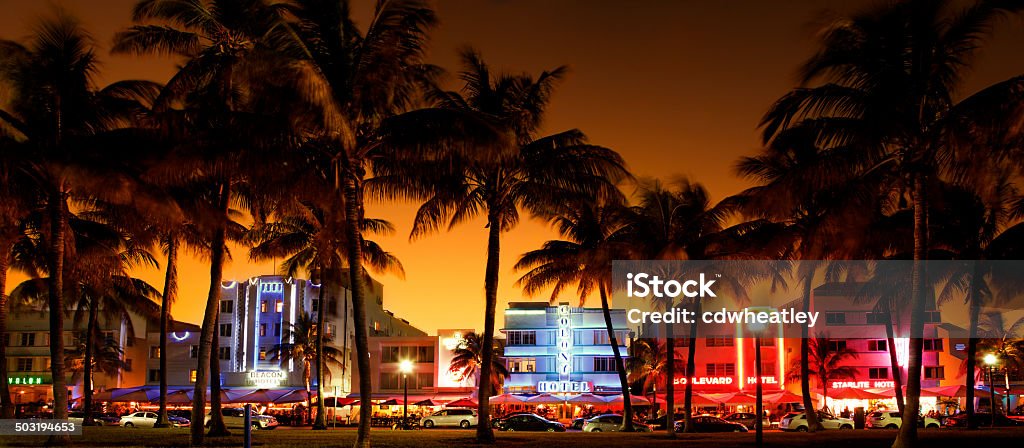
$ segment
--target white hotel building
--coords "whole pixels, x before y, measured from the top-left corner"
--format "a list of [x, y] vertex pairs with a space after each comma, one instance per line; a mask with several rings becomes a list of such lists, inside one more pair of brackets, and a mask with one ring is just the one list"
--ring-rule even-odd
[[[541, 302], [511, 302], [504, 314], [504, 327], [500, 330], [506, 337], [504, 356], [511, 376], [505, 381], [505, 393], [583, 392], [612, 393], [622, 392], [615, 367], [613, 354], [601, 309], [574, 307], [562, 302], [556, 306]], [[624, 309], [611, 310], [611, 317], [622, 356], [627, 356], [626, 342], [629, 336]]]

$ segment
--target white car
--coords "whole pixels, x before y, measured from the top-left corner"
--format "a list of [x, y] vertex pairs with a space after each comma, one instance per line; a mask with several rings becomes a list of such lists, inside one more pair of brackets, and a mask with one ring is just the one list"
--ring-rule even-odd
[[[245, 428], [245, 408], [222, 408], [221, 411], [224, 423], [227, 428]], [[250, 424], [253, 430], [267, 430], [276, 428], [279, 424], [275, 417], [267, 415], [260, 415], [253, 411], [250, 418]], [[204, 426], [209, 427], [211, 419], [210, 413], [207, 413], [204, 422]]]
[[423, 428], [429, 428], [445, 426], [457, 426], [463, 428], [468, 428], [478, 425], [478, 419], [477, 411], [472, 409], [445, 409], [434, 413], [421, 419], [420, 424]]
[[[623, 416], [616, 414], [606, 414], [594, 417], [586, 421], [582, 429], [583, 432], [615, 432], [619, 431], [623, 421]], [[634, 423], [634, 427], [637, 432], [651, 432], [652, 430], [650, 426], [640, 423]]]
[[[800, 413], [790, 413], [783, 417], [780, 422], [779, 428], [784, 431], [790, 431], [805, 432], [809, 429], [805, 413]], [[852, 419], [835, 417], [826, 413], [819, 411], [817, 414], [818, 420], [824, 429], [833, 429], [850, 430], [854, 429], [854, 423]]]
[[[143, 428], [153, 428], [157, 420], [158, 415], [154, 412], [140, 411], [120, 417], [119, 426], [130, 428], [136, 427]], [[169, 416], [168, 419], [172, 427], [187, 427], [191, 424], [188, 419], [173, 416]]]
[[[896, 411], [876, 411], [869, 414], [866, 419], [866, 427], [874, 429], [900, 429], [902, 422], [902, 417], [900, 412]], [[939, 420], [929, 417], [923, 417], [923, 426], [927, 428], [939, 428], [941, 425]]]

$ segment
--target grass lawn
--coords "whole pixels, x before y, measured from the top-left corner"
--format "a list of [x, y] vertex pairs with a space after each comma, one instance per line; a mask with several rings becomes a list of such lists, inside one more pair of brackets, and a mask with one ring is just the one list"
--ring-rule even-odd
[[[754, 433], [701, 434], [681, 435], [675, 440], [668, 439], [663, 433], [633, 434], [618, 434], [614, 433], [592, 434], [575, 432], [565, 433], [498, 433], [498, 447], [582, 448], [587, 447], [621, 447], [698, 446], [720, 448], [747, 447], [754, 445]], [[114, 427], [86, 428], [82, 436], [73, 437], [74, 446], [97, 447], [143, 447], [188, 446], [188, 429], [133, 429]], [[896, 431], [861, 431], [834, 431], [812, 434], [769, 432], [765, 434], [765, 447], [888, 448], [895, 437]], [[1003, 429], [969, 431], [959, 430], [924, 430], [920, 432], [921, 446], [930, 448], [943, 447], [975, 448], [979, 442], [992, 448], [1017, 447], [1024, 438], [1024, 428]], [[354, 429], [342, 429], [327, 431], [315, 431], [300, 429], [281, 429], [272, 431], [256, 431], [253, 436], [253, 446], [290, 448], [351, 447], [355, 437]], [[372, 438], [374, 446], [426, 448], [440, 447], [474, 447], [473, 432], [454, 430], [428, 430], [406, 431], [374, 430]], [[44, 437], [7, 437], [0, 438], [0, 446], [7, 447], [41, 446], [45, 441]], [[207, 440], [207, 446], [242, 446], [241, 432], [237, 436]]]

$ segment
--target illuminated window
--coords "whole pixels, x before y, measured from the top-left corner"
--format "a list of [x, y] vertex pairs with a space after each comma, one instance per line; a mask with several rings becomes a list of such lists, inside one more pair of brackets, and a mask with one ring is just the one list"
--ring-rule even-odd
[[706, 376], [731, 376], [735, 375], [735, 364], [731, 363], [707, 363], [706, 366]]
[[924, 377], [927, 379], [944, 379], [944, 366], [938, 366], [934, 367], [924, 367]]
[[377, 321], [373, 321], [373, 330], [376, 331], [380, 331], [380, 323]]
[[925, 311], [925, 323], [941, 323], [941, 313], [938, 311]]
[[730, 347], [734, 346], [734, 338], [727, 336], [711, 336], [706, 339], [706, 347]]
[[507, 331], [507, 345], [536, 345], [536, 331]]
[[195, 369], [191, 369], [190, 372], [189, 376], [190, 380], [191, 383], [195, 383], [197, 380], [197, 370]]
[[610, 357], [594, 357], [593, 360], [593, 371], [598, 372], [611, 372], [616, 370], [615, 365], [614, 358]]
[[259, 331], [259, 336], [266, 336], [267, 330], [267, 324], [263, 323], [264, 324], [260, 324]]
[[266, 360], [267, 356], [267, 352], [265, 348], [261, 347], [258, 356], [259, 358], [257, 359], [262, 360]]
[[284, 303], [283, 300], [278, 299], [276, 302], [275, 307], [277, 313], [282, 313], [283, 311], [283, 307]]
[[536, 367], [536, 358], [508, 358], [508, 366], [509, 372], [515, 373], [530, 372], [534, 372]]
[[159, 359], [161, 354], [160, 353], [160, 347], [158, 346], [151, 346], [150, 349], [150, 359]]
[[262, 313], [266, 313], [268, 308], [267, 307], [267, 301], [265, 300], [261, 300], [260, 303], [260, 312]]
[[887, 340], [868, 340], [868, 351], [879, 352], [883, 352], [888, 350]]

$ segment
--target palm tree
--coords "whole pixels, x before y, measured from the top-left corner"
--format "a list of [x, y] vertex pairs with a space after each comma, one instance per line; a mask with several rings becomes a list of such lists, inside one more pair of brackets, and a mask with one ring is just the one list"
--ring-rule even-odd
[[910, 330], [912, 334], [908, 367], [908, 400], [899, 435], [892, 446], [899, 448], [916, 445], [921, 380], [926, 273], [924, 261], [929, 247], [927, 229], [928, 191], [935, 179], [955, 169], [958, 161], [989, 157], [980, 153], [1001, 151], [1017, 127], [1006, 124], [1017, 122], [1024, 77], [1015, 77], [987, 88], [958, 102], [956, 93], [972, 60], [995, 21], [1004, 14], [1022, 7], [1016, 2], [978, 1], [960, 10], [954, 9], [952, 0], [904, 0], [876, 6], [851, 15], [839, 17], [820, 33], [820, 50], [803, 64], [800, 75], [802, 83], [818, 85], [798, 88], [775, 103], [763, 122], [766, 140], [793, 126], [813, 129], [833, 166], [845, 168], [833, 176], [817, 176], [816, 189], [851, 182], [866, 173], [885, 174], [878, 190], [907, 197], [914, 213], [914, 240]]
[[[460, 381], [472, 377], [478, 385], [481, 381], [483, 369], [482, 364], [483, 360], [482, 339], [479, 334], [471, 332], [464, 335], [462, 340], [453, 351], [453, 357], [447, 371], [457, 374]], [[500, 391], [505, 379], [510, 375], [501, 357], [493, 357], [489, 377], [489, 382], [493, 391]], [[493, 348], [495, 352], [501, 352], [501, 345], [495, 342]]]
[[[292, 324], [287, 328], [282, 341], [286, 341], [272, 347], [269, 351], [271, 361], [278, 362], [283, 367], [292, 362], [302, 364], [303, 374], [303, 380], [306, 388], [307, 402], [307, 423], [311, 420], [312, 407], [310, 402], [311, 392], [312, 371], [319, 363], [323, 365], [323, 372], [317, 372], [320, 377], [330, 377], [329, 365], [343, 367], [344, 354], [336, 348], [329, 346], [318, 347], [324, 339], [331, 340], [328, 336], [321, 337], [317, 321], [308, 312], [302, 312]], [[322, 393], [318, 392], [318, 402], [323, 402]], [[318, 406], [318, 412], [325, 412]], [[321, 305], [320, 310], [326, 309]], [[318, 387], [318, 391], [323, 390]]]
[[[483, 336], [482, 377], [489, 377], [493, 358], [493, 344], [499, 270], [500, 234], [509, 231], [518, 223], [521, 210], [541, 215], [563, 200], [578, 194], [599, 198], [617, 195], [616, 182], [628, 175], [621, 157], [612, 150], [588, 144], [582, 131], [572, 130], [542, 137], [536, 136], [555, 84], [565, 73], [565, 67], [543, 72], [537, 78], [527, 75], [495, 75], [477, 53], [467, 49], [462, 55], [464, 68], [460, 76], [465, 82], [462, 93], [439, 91], [433, 93], [442, 107], [482, 117], [515, 138], [516, 144], [511, 154], [504, 145], [480, 146], [475, 153], [453, 158], [435, 168], [445, 169], [430, 196], [418, 211], [410, 238], [416, 238], [444, 227], [451, 228], [481, 215], [485, 216], [488, 230], [487, 258], [485, 272], [485, 320]], [[481, 381], [478, 412], [483, 421], [489, 417], [488, 397], [492, 396], [489, 382]], [[484, 443], [494, 442], [493, 429], [488, 425], [478, 425], [477, 440]]]
[[[26, 170], [47, 214], [47, 270], [49, 274], [50, 332], [62, 335], [64, 324], [62, 311], [65, 307], [63, 277], [66, 247], [71, 236], [67, 234], [70, 197], [84, 197], [87, 189], [91, 195], [118, 183], [85, 183], [88, 178], [121, 179], [122, 159], [117, 157], [104, 145], [92, 145], [96, 136], [129, 124], [138, 114], [139, 93], [146, 89], [140, 82], [123, 81], [98, 90], [93, 81], [97, 66], [91, 38], [75, 19], [58, 10], [51, 18], [41, 21], [27, 45], [3, 40], [3, 53], [0, 57], [0, 80], [12, 93], [0, 115], [9, 148], [31, 155]], [[66, 418], [68, 404], [65, 374], [63, 337], [50, 338], [50, 350], [55, 419]], [[67, 436], [54, 436], [52, 443], [69, 443]]]
[[553, 240], [545, 242], [541, 248], [522, 255], [514, 269], [527, 272], [515, 284], [522, 287], [525, 294], [532, 295], [546, 288], [554, 286], [549, 301], [554, 304], [563, 290], [576, 284], [580, 307], [595, 290], [599, 294], [606, 328], [613, 353], [624, 399], [623, 421], [621, 431], [633, 432], [633, 412], [629, 397], [629, 382], [611, 317], [608, 294], [612, 287], [612, 260], [629, 258], [631, 247], [625, 239], [625, 230], [630, 223], [628, 210], [624, 206], [625, 198], [610, 198], [608, 203], [599, 203], [589, 198], [577, 198], [567, 202], [552, 213], [550, 220], [566, 240]]
[[[327, 307], [326, 302], [331, 296], [328, 291], [331, 285], [339, 281], [343, 274], [342, 267], [346, 265], [348, 259], [345, 253], [348, 249], [345, 216], [337, 212], [345, 208], [327, 188], [326, 194], [317, 199], [285, 201], [277, 208], [277, 221], [254, 226], [246, 238], [253, 246], [250, 252], [250, 258], [257, 260], [284, 258], [283, 266], [288, 275], [294, 276], [302, 269], [320, 275], [319, 306], [317, 313], [317, 328], [323, 328]], [[370, 240], [362, 239], [362, 265], [379, 272], [392, 272], [402, 275], [403, 271], [398, 259]], [[385, 220], [363, 218], [361, 232], [388, 234], [394, 231], [393, 226]], [[326, 368], [323, 358], [317, 358], [317, 394], [322, 398]], [[312, 429], [327, 429], [326, 416], [323, 400], [317, 400], [318, 413]], [[316, 353], [322, 352], [328, 348], [323, 345], [325, 336], [324, 332], [317, 332]], [[306, 195], [316, 197], [307, 190]]]
[[[828, 339], [827, 335], [819, 334], [811, 340], [809, 353], [810, 375], [818, 382], [822, 392], [822, 408], [824, 409], [827, 396], [827, 386], [830, 381], [852, 378], [856, 376], [856, 367], [846, 365], [850, 360], [858, 358], [858, 353], [846, 347], [844, 341], [835, 341]], [[800, 360], [794, 359], [787, 375], [787, 380], [797, 380], [802, 374], [799, 368]], [[838, 343], [834, 347], [833, 342]]]
[[[280, 147], [284, 123], [252, 112], [252, 102], [264, 100], [258, 85], [268, 80], [266, 66], [278, 61], [275, 45], [283, 41], [282, 34], [291, 33], [280, 18], [281, 8], [271, 8], [262, 0], [217, 0], [186, 2], [175, 0], [142, 0], [134, 6], [133, 20], [140, 24], [116, 34], [113, 52], [134, 54], [157, 53], [175, 55], [185, 62], [167, 84], [154, 108], [166, 131], [185, 142], [177, 148], [176, 164], [163, 170], [162, 177], [177, 177], [181, 184], [201, 184], [209, 191], [202, 195], [217, 212], [205, 218], [209, 224], [210, 268], [210, 285], [201, 330], [193, 404], [193, 421], [203, 421], [207, 383], [211, 389], [211, 435], [227, 434], [219, 407], [219, 383], [210, 379], [210, 364], [217, 361], [211, 355], [226, 248], [229, 207], [240, 184], [257, 164], [247, 164], [242, 159], [246, 151], [265, 148], [269, 145]], [[199, 445], [203, 439], [203, 425], [194, 425], [191, 429], [192, 444]], [[173, 108], [185, 103], [185, 110]], [[246, 89], [249, 96], [238, 94]]]
[[650, 392], [652, 404], [657, 408], [657, 389], [659, 385], [666, 385], [671, 381], [675, 379], [669, 376], [668, 367], [670, 360], [674, 365], [673, 370], [685, 372], [686, 366], [683, 360], [674, 356], [668, 356], [666, 349], [666, 344], [661, 343], [659, 339], [651, 338], [636, 339], [631, 345], [629, 356], [626, 361], [626, 365], [629, 372], [630, 381], [634, 383], [641, 382], [641, 392]]
[[[85, 387], [92, 383], [91, 378], [86, 378], [87, 375], [94, 375], [98, 372], [111, 377], [119, 375], [127, 368], [124, 358], [124, 353], [117, 341], [102, 337], [101, 333], [89, 335], [87, 331], [75, 337], [75, 345], [65, 352], [65, 360], [68, 365], [68, 369], [72, 374], [73, 381], [82, 380]], [[91, 413], [91, 407], [82, 406], [86, 413]], [[87, 352], [92, 353], [86, 357]], [[87, 357], [91, 361], [86, 361]]]
[[[28, 210], [28, 193], [22, 187], [30, 184], [24, 177], [20, 166], [23, 162], [16, 156], [6, 149], [9, 136], [0, 128], [0, 148], [5, 148], [0, 163], [0, 334], [7, 334], [7, 320], [9, 312], [9, 297], [7, 293], [7, 276], [10, 269], [26, 270], [25, 266], [17, 262], [15, 251], [16, 246], [25, 244], [26, 232], [24, 221]], [[0, 418], [13, 419], [15, 414], [15, 407], [11, 398], [8, 380], [7, 364], [0, 361]], [[7, 359], [5, 344], [0, 344], [0, 359]], [[34, 274], [30, 266], [28, 270], [30, 275]]]

